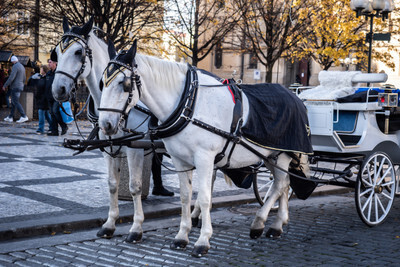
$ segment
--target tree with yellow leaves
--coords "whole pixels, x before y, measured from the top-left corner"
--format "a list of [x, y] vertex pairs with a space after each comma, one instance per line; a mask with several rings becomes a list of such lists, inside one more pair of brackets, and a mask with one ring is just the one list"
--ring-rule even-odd
[[310, 57], [320, 64], [324, 70], [328, 69], [334, 64], [338, 64], [342, 60], [346, 58], [351, 54], [352, 57], [363, 58], [365, 55], [362, 48], [364, 43], [364, 34], [362, 34], [365, 22], [356, 18], [355, 13], [350, 8], [350, 0], [338, 0], [334, 1], [328, 0], [312, 0], [307, 10], [311, 15], [311, 24], [296, 49], [289, 54], [294, 59]]
[[[350, 57], [356, 60], [358, 68], [365, 70], [367, 69], [368, 45], [366, 45], [366, 34], [369, 29], [369, 21], [363, 17], [357, 18], [355, 13], [350, 7], [350, 0], [310, 0], [310, 4], [307, 10], [312, 16], [312, 22], [306, 33], [296, 49], [288, 54], [291, 58], [299, 59], [300, 58], [312, 58], [321, 65], [324, 70], [328, 70], [333, 65], [338, 65], [346, 58]], [[383, 62], [391, 68], [395, 67], [389, 52], [395, 48], [391, 45], [383, 42], [373, 41], [373, 47], [372, 58]], [[384, 22], [378, 19], [374, 20], [376, 32], [380, 32], [387, 27], [388, 21]], [[384, 50], [378, 48], [384, 46]], [[394, 21], [391, 21], [393, 27]]]

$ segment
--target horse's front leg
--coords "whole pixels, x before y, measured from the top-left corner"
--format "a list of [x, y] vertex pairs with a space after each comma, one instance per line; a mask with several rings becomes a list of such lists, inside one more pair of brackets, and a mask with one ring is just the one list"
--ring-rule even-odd
[[103, 224], [101, 229], [98, 231], [97, 236], [107, 238], [111, 238], [115, 230], [115, 223], [119, 216], [118, 199], [118, 189], [120, 178], [120, 170], [121, 160], [118, 158], [113, 158], [106, 154], [103, 154], [106, 162], [108, 175], [109, 199], [110, 200], [109, 211], [107, 221]]
[[[265, 225], [265, 221], [267, 220], [269, 213], [275, 202], [279, 199], [280, 203], [276, 219], [267, 232], [267, 237], [272, 237], [276, 238], [280, 236], [283, 231], [282, 225], [287, 224], [289, 218], [288, 209], [288, 199], [289, 178], [287, 173], [276, 168], [273, 170], [274, 178], [274, 182], [271, 189], [271, 194], [266, 203], [257, 211], [256, 216], [252, 223], [250, 233], [250, 238], [257, 238], [261, 236], [263, 232]], [[281, 154], [278, 159], [277, 164], [281, 169], [287, 170], [290, 162], [291, 158], [285, 154]]]
[[127, 159], [129, 171], [129, 189], [132, 196], [134, 206], [134, 210], [133, 223], [128, 235], [126, 239], [127, 242], [134, 243], [141, 241], [143, 233], [142, 226], [144, 220], [144, 216], [141, 197], [142, 193], [142, 177], [143, 169], [144, 153], [143, 149], [131, 149], [127, 148]]
[[200, 235], [194, 246], [194, 248], [192, 252], [192, 256], [199, 257], [207, 253], [210, 247], [209, 240], [212, 236], [213, 228], [212, 230], [210, 211], [211, 207], [212, 191], [213, 183], [214, 165], [213, 161], [215, 157], [204, 156], [200, 157], [200, 156], [196, 158], [195, 163], [199, 181], [199, 189], [198, 196], [197, 200], [201, 209], [202, 223]]
[[[196, 227], [197, 226], [201, 227], [200, 226], [201, 222], [201, 212], [199, 202], [197, 198], [191, 215], [192, 221], [192, 226]], [[212, 195], [214, 185], [216, 178], [216, 170], [214, 170], [213, 173], [213, 178], [212, 182], [211, 195]], [[211, 206], [210, 209], [212, 208]]]
[[[173, 249], [185, 249], [189, 241], [188, 235], [191, 229], [192, 224], [191, 219], [191, 212], [192, 186], [192, 182], [193, 170], [184, 172], [180, 172], [178, 173], [180, 184], [180, 196], [182, 208], [181, 220], [179, 232], [175, 237], [173, 242], [170, 247]], [[188, 170], [192, 168], [192, 167], [185, 164], [180, 164], [180, 160], [173, 160], [175, 167], [179, 170]]]

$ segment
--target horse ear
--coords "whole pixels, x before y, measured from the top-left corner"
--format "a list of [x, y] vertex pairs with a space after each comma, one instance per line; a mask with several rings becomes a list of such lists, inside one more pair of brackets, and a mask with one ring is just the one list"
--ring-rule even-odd
[[64, 16], [63, 19], [63, 27], [64, 33], [69, 32], [70, 30], [70, 29], [67, 17]]
[[94, 17], [92, 15], [91, 17], [87, 23], [83, 26], [82, 25], [81, 33], [82, 35], [87, 36], [88, 36], [89, 32], [92, 30], [93, 26]]
[[131, 63], [132, 65], [132, 62], [135, 57], [137, 49], [137, 39], [135, 39], [130, 49], [128, 50], [127, 54], [128, 58], [127, 59], [130, 65]]
[[110, 59], [114, 59], [116, 55], [116, 50], [113, 42], [110, 38], [108, 41], [108, 52]]

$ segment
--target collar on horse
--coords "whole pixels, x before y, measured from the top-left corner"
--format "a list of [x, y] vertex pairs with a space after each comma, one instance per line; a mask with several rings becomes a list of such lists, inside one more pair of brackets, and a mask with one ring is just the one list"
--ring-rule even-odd
[[[83, 46], [83, 53], [81, 59], [81, 67], [77, 74], [76, 73], [75, 77], [68, 73], [63, 71], [58, 70], [54, 73], [58, 73], [64, 75], [73, 80], [74, 84], [74, 88], [73, 91], [74, 93], [77, 87], [77, 81], [79, 77], [84, 71], [86, 67], [86, 56], [88, 56], [90, 61], [91, 66], [93, 66], [93, 62], [92, 51], [88, 45], [88, 41], [89, 37], [88, 35], [86, 38], [78, 34], [71, 32], [66, 32], [62, 37], [60, 42], [59, 43], [61, 53], [63, 53], [73, 44], [77, 42]], [[83, 44], [77, 41], [82, 41], [84, 45], [82, 45]], [[66, 38], [70, 37], [70, 39], [69, 40]]]
[[188, 63], [188, 70], [186, 76], [186, 80], [184, 90], [179, 103], [176, 108], [172, 113], [162, 124], [158, 124], [158, 119], [153, 115], [150, 120], [149, 125], [149, 131], [151, 138], [164, 138], [172, 136], [183, 130], [193, 117], [194, 110], [199, 86], [197, 73], [195, 68]]

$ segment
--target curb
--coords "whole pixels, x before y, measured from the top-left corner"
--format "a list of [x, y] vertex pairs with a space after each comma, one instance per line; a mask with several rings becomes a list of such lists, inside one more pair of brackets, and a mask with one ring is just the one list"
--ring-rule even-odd
[[[82, 215], [62, 216], [51, 219], [52, 223], [48, 224], [49, 218], [6, 224], [1, 228], [7, 228], [0, 231], [0, 242], [16, 239], [46, 235], [50, 236], [58, 234], [69, 234], [76, 231], [83, 230], [87, 230], [95, 228], [100, 228], [107, 218], [107, 213], [101, 212]], [[181, 214], [181, 208], [180, 201], [170, 203], [153, 205], [144, 207], [145, 220], [177, 215]], [[249, 194], [215, 197], [212, 204], [213, 208], [229, 207], [235, 205], [240, 205], [244, 204], [257, 203], [254, 194]], [[311, 197], [315, 197], [327, 195], [350, 193], [353, 189], [327, 185], [320, 187], [316, 188]], [[132, 222], [133, 214], [131, 209], [125, 209], [120, 211], [120, 216], [116, 224], [128, 223]], [[192, 201], [192, 209], [194, 203]]]

